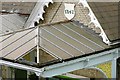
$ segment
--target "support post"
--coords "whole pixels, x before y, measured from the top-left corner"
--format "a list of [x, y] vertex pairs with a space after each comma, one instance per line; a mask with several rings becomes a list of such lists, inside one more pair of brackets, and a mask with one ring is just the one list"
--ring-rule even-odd
[[112, 73], [112, 78], [114, 78], [114, 80], [116, 80], [117, 76], [117, 60], [119, 57], [119, 49], [118, 49], [113, 53], [112, 66], [112, 71], [111, 69]]
[[40, 54], [39, 47], [39, 42], [40, 44], [39, 39], [39, 27], [37, 27], [37, 63], [40, 63], [40, 55], [39, 52]]
[[[116, 73], [118, 72], [116, 72], [117, 64], [116, 66], [117, 62], [116, 64], [116, 59], [115, 57], [112, 61], [112, 78], [115, 78], [117, 77]], [[114, 79], [114, 80], [115, 80], [116, 79]]]

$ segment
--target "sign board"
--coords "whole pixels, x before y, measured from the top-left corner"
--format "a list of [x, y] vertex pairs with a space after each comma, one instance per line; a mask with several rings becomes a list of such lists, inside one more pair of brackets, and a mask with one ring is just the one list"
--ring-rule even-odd
[[68, 20], [72, 20], [70, 19], [74, 18], [75, 14], [75, 9], [74, 11], [75, 4], [71, 4], [65, 3], [64, 6], [65, 4], [64, 14]]

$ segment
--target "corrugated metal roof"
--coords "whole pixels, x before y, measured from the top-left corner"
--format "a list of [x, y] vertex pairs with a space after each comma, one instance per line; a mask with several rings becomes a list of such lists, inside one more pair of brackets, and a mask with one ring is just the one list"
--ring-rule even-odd
[[[67, 59], [75, 57], [84, 55], [93, 53], [97, 51], [100, 51], [111, 47], [102, 42], [102, 41], [98, 36], [92, 35], [94, 34], [90, 32], [85, 29], [84, 30], [84, 25], [80, 23], [79, 25], [74, 22], [66, 22], [64, 23], [60, 23], [48, 25], [41, 27], [40, 28], [40, 38], [39, 36], [40, 44], [40, 48], [46, 52], [50, 52], [47, 54], [53, 55], [53, 57], [60, 59]], [[25, 53], [27, 52], [36, 46], [36, 28], [32, 28], [24, 31], [15, 33], [0, 37], [1, 38], [0, 45], [2, 45], [2, 47], [0, 49], [0, 54], [2, 54], [1, 57], [8, 59], [14, 60], [17, 59], [23, 55], [27, 54]]]
[[92, 35], [92, 33], [88, 31], [87, 31], [83, 28], [80, 27], [84, 25], [78, 25], [73, 22], [69, 22], [67, 23], [63, 23], [47, 26], [41, 28], [41, 32], [40, 36], [41, 36], [40, 38], [41, 42], [40, 46], [44, 48], [57, 56], [63, 59], [65, 59], [78, 56], [88, 54], [101, 50], [108, 48], [109, 46], [102, 42], [102, 40], [94, 35]]
[[1, 47], [0, 48], [0, 57], [3, 57], [9, 59], [14, 60], [21, 56], [25, 54], [36, 46], [35, 42], [36, 36], [36, 31], [35, 33], [36, 29], [34, 28], [32, 29], [30, 29], [22, 31], [16, 33], [14, 32], [10, 34], [3, 36], [0, 37], [0, 43]]

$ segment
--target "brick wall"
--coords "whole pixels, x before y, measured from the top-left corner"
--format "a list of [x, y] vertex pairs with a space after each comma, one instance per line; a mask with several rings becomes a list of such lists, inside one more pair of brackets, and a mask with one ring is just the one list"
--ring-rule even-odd
[[[43, 14], [44, 20], [42, 21], [41, 19], [40, 22], [42, 24], [46, 24], [58, 22], [63, 21], [69, 20], [65, 17], [64, 13], [64, 9], [65, 7], [63, 2], [54, 2], [53, 4], [49, 4], [49, 7], [45, 7], [45, 13]], [[79, 21], [85, 25], [89, 27], [88, 28], [92, 29], [93, 30], [97, 33], [100, 33], [101, 32], [100, 28], [94, 27], [96, 26], [92, 23], [90, 23], [91, 20], [89, 16], [88, 15], [89, 11], [88, 8], [84, 8], [82, 4], [80, 2], [78, 5], [78, 2], [68, 2], [70, 3], [74, 3], [75, 5], [75, 13], [76, 13], [73, 19], [71, 20]], [[67, 1], [66, 3], [68, 3]]]
[[[65, 16], [64, 13], [64, 7], [65, 9], [64, 4], [63, 2], [55, 2], [52, 4], [50, 4], [48, 8], [45, 8], [44, 21], [41, 21], [42, 24], [45, 24], [58, 22], [68, 20]], [[87, 8], [84, 8], [82, 4], [78, 4], [78, 2], [74, 3], [76, 2], [73, 3], [76, 4], [75, 7], [75, 12], [76, 12], [75, 16], [72, 20], [80, 21], [81, 23], [85, 23], [84, 24], [89, 26], [90, 27], [94, 27], [94, 25], [93, 24], [89, 24], [90, 22], [90, 17], [88, 15], [89, 12]]]

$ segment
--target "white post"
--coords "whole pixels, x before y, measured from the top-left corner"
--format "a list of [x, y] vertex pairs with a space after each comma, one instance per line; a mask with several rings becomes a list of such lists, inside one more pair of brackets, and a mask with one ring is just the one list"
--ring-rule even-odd
[[[117, 62], [115, 57], [112, 61], [112, 78], [115, 78], [117, 77], [116, 73], [117, 75], [117, 68], [116, 70], [117, 66]], [[113, 79], [115, 80], [117, 79]]]
[[39, 27], [37, 27], [37, 63], [40, 63], [40, 55], [39, 52], [40, 54], [39, 47]]

